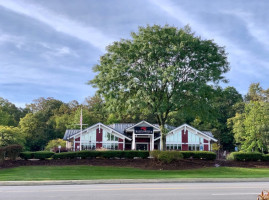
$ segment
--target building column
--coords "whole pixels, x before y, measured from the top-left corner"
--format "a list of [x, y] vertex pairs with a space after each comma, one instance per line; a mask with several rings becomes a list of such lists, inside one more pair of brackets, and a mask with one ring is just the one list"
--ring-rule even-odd
[[154, 136], [153, 134], [150, 138], [150, 151], [153, 151], [154, 149]]
[[135, 147], [135, 135], [133, 130], [132, 141], [132, 150], [133, 150], [137, 149]]

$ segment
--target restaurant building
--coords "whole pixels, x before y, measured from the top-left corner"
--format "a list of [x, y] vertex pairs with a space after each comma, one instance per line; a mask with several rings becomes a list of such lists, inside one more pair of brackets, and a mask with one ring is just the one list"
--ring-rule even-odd
[[[75, 151], [84, 150], [92, 150], [104, 148], [104, 149], [117, 150], [147, 150], [151, 151], [160, 149], [160, 139], [161, 131], [159, 125], [149, 123], [145, 121], [142, 121], [136, 124], [132, 123], [118, 123], [107, 125], [100, 123], [91, 126], [81, 131], [77, 129], [73, 130], [67, 129], [63, 138], [67, 143], [67, 148]], [[218, 141], [213, 136], [211, 132], [205, 131], [200, 131], [187, 124], [183, 124], [183, 125], [176, 127], [166, 125], [166, 129], [169, 131], [166, 137], [166, 146], [167, 150], [197, 151], [201, 150], [206, 151], [211, 151], [212, 147], [211, 144]]]

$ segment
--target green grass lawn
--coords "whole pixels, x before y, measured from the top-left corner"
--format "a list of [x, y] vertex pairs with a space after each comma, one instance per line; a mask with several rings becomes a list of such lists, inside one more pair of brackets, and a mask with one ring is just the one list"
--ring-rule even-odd
[[4, 169], [0, 170], [0, 181], [15, 181], [24, 180], [28, 181], [33, 180], [82, 180], [105, 179], [146, 179], [169, 178], [252, 178], [269, 177], [269, 168], [241, 168], [229, 167], [207, 168], [191, 170], [145, 170], [134, 168], [109, 167], [87, 166], [28, 166], [26, 167], [20, 167], [8, 169]]

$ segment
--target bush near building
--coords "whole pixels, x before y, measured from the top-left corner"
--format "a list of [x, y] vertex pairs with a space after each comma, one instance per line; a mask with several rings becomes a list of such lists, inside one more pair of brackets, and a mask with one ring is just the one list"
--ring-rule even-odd
[[0, 147], [0, 163], [2, 163], [4, 161], [5, 157], [6, 150], [5, 147]]
[[261, 161], [268, 158], [267, 157], [267, 156], [264, 157], [262, 153], [256, 152], [232, 152], [228, 157], [227, 159], [229, 160], [242, 161], [259, 161], [259, 160]]
[[31, 159], [35, 158], [34, 159], [46, 160], [45, 159], [51, 158], [54, 154], [53, 152], [45, 151], [39, 151], [35, 152], [22, 152], [20, 153], [20, 157], [25, 160]]
[[177, 151], [152, 151], [151, 154], [151, 156], [157, 160], [158, 160], [165, 163], [171, 163], [173, 161], [179, 160], [183, 159], [183, 156], [181, 152]]
[[216, 158], [216, 153], [212, 152], [204, 151], [153, 151], [152, 153], [151, 151], [151, 156], [156, 159], [157, 159], [166, 163], [169, 163], [176, 160], [185, 159], [198, 159], [211, 160], [215, 160]]
[[23, 147], [22, 146], [17, 144], [12, 144], [14, 145], [7, 145], [9, 146], [5, 147], [6, 151], [6, 157], [10, 158], [9, 159], [14, 161], [19, 156], [22, 151]]
[[53, 152], [45, 151], [38, 151], [33, 153], [33, 158], [43, 160], [50, 158], [55, 154]]
[[85, 151], [72, 152], [68, 152], [58, 153], [54, 154], [53, 158], [56, 159], [70, 159], [79, 157], [84, 159], [87, 158], [94, 158], [98, 157], [107, 158], [125, 158], [132, 159], [136, 157], [145, 159], [149, 157], [149, 151], [89, 151], [85, 150]]
[[21, 152], [19, 156], [21, 156], [19, 157], [25, 160], [32, 159], [34, 155], [34, 152]]
[[216, 158], [216, 153], [212, 152], [204, 151], [181, 151], [182, 155], [183, 155], [184, 159], [190, 159], [188, 158], [197, 159], [213, 160], [217, 159]]
[[22, 150], [23, 149], [21, 145], [15, 144], [11, 145], [9, 145], [4, 147], [0, 147], [0, 163], [4, 161], [6, 159], [4, 158], [9, 158], [11, 160], [16, 160], [16, 159], [20, 154], [20, 153]]

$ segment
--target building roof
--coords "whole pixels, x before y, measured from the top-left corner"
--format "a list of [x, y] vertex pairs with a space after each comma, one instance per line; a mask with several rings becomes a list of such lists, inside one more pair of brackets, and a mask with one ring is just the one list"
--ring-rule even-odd
[[207, 135], [211, 137], [214, 137], [212, 133], [213, 132], [207, 131], [200, 131]]
[[[127, 137], [130, 139], [132, 138], [128, 137], [125, 131], [127, 129], [137, 124], [138, 123], [113, 123], [115, 124], [106, 125], [110, 128], [113, 129], [118, 132]], [[80, 129], [67, 129], [66, 131], [63, 139], [66, 140], [67, 140], [74, 135], [80, 132]], [[206, 135], [216, 140], [213, 135], [212, 132], [208, 131], [199, 131]], [[168, 125], [165, 125], [165, 128], [167, 128], [169, 132], [174, 131], [172, 130], [179, 128], [177, 127], [172, 126]], [[154, 126], [159, 128], [160, 126], [157, 124], [151, 124]], [[189, 126], [190, 125], [184, 124], [181, 126], [185, 125]], [[156, 137], [154, 138], [157, 138], [157, 134]], [[159, 136], [160, 138], [160, 135]]]
[[167, 133], [170, 134], [172, 133], [176, 130], [181, 129], [185, 127], [185, 128], [187, 127], [196, 131], [197, 132], [201, 133], [200, 134], [210, 138], [211, 139], [216, 142], [217, 142], [217, 139], [215, 139], [212, 133], [213, 132], [207, 131], [201, 131], [185, 123], [186, 124], [182, 124], [182, 125], [177, 127], [169, 132]]
[[[115, 124], [108, 125], [108, 126], [117, 131], [123, 134], [125, 134], [125, 130], [137, 124], [138, 123], [113, 123]], [[176, 128], [177, 127], [171, 126], [166, 124], [165, 127], [166, 128], [170, 131]], [[151, 124], [154, 126], [159, 128], [161, 127], [157, 124]]]
[[134, 123], [115, 123], [107, 126], [109, 126], [109, 127], [123, 134], [126, 134], [124, 133], [125, 129], [126, 129], [136, 124]]
[[63, 138], [65, 140], [67, 140], [72, 136], [81, 131], [79, 130], [81, 129], [67, 129], [65, 132], [65, 134]]

